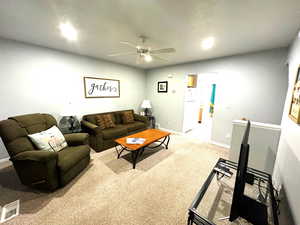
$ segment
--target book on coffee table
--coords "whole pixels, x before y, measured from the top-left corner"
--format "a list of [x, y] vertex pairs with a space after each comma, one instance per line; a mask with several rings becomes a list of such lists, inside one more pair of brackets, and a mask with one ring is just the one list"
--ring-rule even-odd
[[144, 143], [146, 139], [142, 138], [126, 138], [126, 143], [129, 144], [143, 144]]

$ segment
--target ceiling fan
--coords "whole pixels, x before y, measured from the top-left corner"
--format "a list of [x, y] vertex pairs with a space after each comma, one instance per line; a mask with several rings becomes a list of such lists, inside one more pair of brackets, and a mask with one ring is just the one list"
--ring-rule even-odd
[[152, 49], [151, 48], [151, 47], [145, 45], [145, 43], [147, 39], [147, 37], [143, 36], [138, 37], [140, 38], [142, 43], [141, 45], [135, 44], [128, 42], [121, 41], [120, 43], [128, 46], [132, 48], [136, 49], [136, 51], [127, 52], [110, 54], [108, 56], [112, 57], [125, 56], [136, 55], [136, 62], [137, 64], [146, 63], [144, 62], [148, 63], [152, 61], [154, 59], [165, 61], [167, 61], [168, 60], [158, 56], [159, 54], [170, 53], [174, 53], [176, 50], [173, 48]]

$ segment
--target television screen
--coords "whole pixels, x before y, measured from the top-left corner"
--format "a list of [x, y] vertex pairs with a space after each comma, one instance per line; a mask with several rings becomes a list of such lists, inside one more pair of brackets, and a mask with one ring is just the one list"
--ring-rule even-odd
[[239, 205], [239, 199], [241, 199], [244, 192], [245, 184], [245, 176], [247, 168], [249, 152], [249, 146], [248, 141], [250, 129], [250, 121], [248, 121], [247, 125], [242, 141], [240, 151], [239, 159], [236, 178], [233, 196], [230, 215], [230, 221], [232, 221], [239, 217], [239, 211], [238, 213]]

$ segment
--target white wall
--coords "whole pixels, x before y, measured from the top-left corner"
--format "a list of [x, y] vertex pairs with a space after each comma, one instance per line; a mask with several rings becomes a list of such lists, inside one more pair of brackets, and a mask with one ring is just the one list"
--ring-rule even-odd
[[[131, 108], [138, 110], [142, 100], [146, 97], [150, 99], [153, 106], [153, 112], [162, 127], [182, 132], [185, 76], [190, 73], [194, 74], [205, 73], [217, 73], [220, 79], [217, 83], [217, 89], [215, 113], [212, 135], [213, 141], [229, 145], [231, 140], [225, 137], [231, 133], [231, 121], [242, 117], [246, 117], [259, 122], [273, 123], [278, 124], [280, 123], [287, 83], [285, 65], [287, 49], [279, 49], [250, 54], [229, 57], [161, 68], [146, 71], [146, 77], [144, 71], [127, 66], [57, 51], [7, 40], [0, 39], [0, 67], [2, 73], [0, 77], [0, 101], [1, 105], [0, 114], [0, 120], [19, 114], [41, 112], [50, 113], [59, 119], [59, 114], [68, 102], [79, 107], [76, 113], [79, 117], [84, 114], [89, 113], [123, 109]], [[113, 98], [85, 99], [83, 88], [83, 76], [94, 76], [121, 80], [121, 98]], [[157, 81], [164, 81], [169, 80], [169, 93], [157, 93]], [[0, 140], [0, 159], [7, 156]], [[171, 74], [174, 78], [167, 78]]]
[[[6, 119], [7, 117], [21, 114], [34, 113], [49, 113], [58, 118], [65, 105], [72, 102], [76, 109], [76, 114], [79, 118], [84, 114], [115, 110], [130, 109], [139, 110], [140, 105], [145, 96], [144, 92], [146, 82], [144, 70], [136, 69], [131, 67], [71, 54], [12, 41], [8, 40], [0, 39], [0, 66], [1, 70], [0, 81], [0, 120]], [[106, 98], [88, 99], [84, 98], [83, 76], [101, 77], [103, 78], [120, 79], [121, 98]], [[0, 142], [0, 159], [8, 156], [2, 142]]]
[[296, 224], [300, 224], [300, 197], [299, 193], [300, 185], [299, 173], [300, 169], [300, 126], [291, 121], [288, 116], [291, 101], [292, 91], [296, 78], [296, 74], [300, 64], [300, 38], [296, 38], [293, 44], [290, 49], [288, 61], [289, 61], [289, 82], [287, 96], [285, 103], [283, 116], [282, 119], [282, 133], [281, 138], [279, 143], [279, 147], [276, 160], [273, 177], [274, 183], [277, 188], [282, 185], [285, 190], [288, 203], [292, 212], [293, 218]]
[[[185, 78], [186, 74], [216, 73], [218, 78], [216, 91], [215, 108], [212, 130], [212, 140], [223, 144], [230, 145], [230, 139], [225, 136], [231, 135], [232, 124], [232, 120], [239, 119], [245, 117], [258, 122], [280, 124], [287, 87], [287, 69], [285, 65], [287, 58], [287, 48], [282, 48], [261, 52], [222, 58], [155, 69], [147, 71], [147, 96], [151, 101], [153, 105], [153, 112], [157, 120], [161, 127], [181, 132], [183, 120], [183, 102]], [[157, 81], [169, 80], [169, 93], [157, 93]], [[168, 78], [168, 75], [173, 75], [173, 78]]]

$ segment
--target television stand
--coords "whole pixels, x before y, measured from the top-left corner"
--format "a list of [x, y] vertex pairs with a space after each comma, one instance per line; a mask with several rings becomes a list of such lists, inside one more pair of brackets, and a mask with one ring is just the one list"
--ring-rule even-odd
[[[241, 216], [247, 220], [248, 221], [254, 224], [267, 225], [269, 224], [264, 221], [268, 221], [267, 208], [267, 206], [266, 205], [255, 200], [247, 196], [243, 196], [243, 204], [241, 210], [240, 208], [241, 214]], [[251, 210], [251, 211], [249, 210], [250, 208]]]
[[240, 217], [231, 223], [229, 220], [234, 185], [237, 167], [237, 163], [220, 158], [215, 167], [225, 167], [230, 169], [233, 174], [231, 177], [223, 176], [218, 176], [216, 170], [212, 169], [209, 175], [194, 199], [188, 211], [188, 218], [187, 225], [214, 225], [237, 224], [260, 224], [260, 221], [265, 221], [266, 216], [269, 225], [279, 225], [276, 210], [276, 201], [274, 195], [274, 191], [272, 183], [272, 179], [270, 175], [264, 172], [256, 170], [251, 168], [247, 168], [247, 172], [249, 175], [249, 181], [253, 181], [253, 185], [247, 183], [245, 188], [244, 199], [247, 205], [253, 205], [251, 212], [247, 211], [247, 206], [245, 205], [242, 210], [244, 219]]

